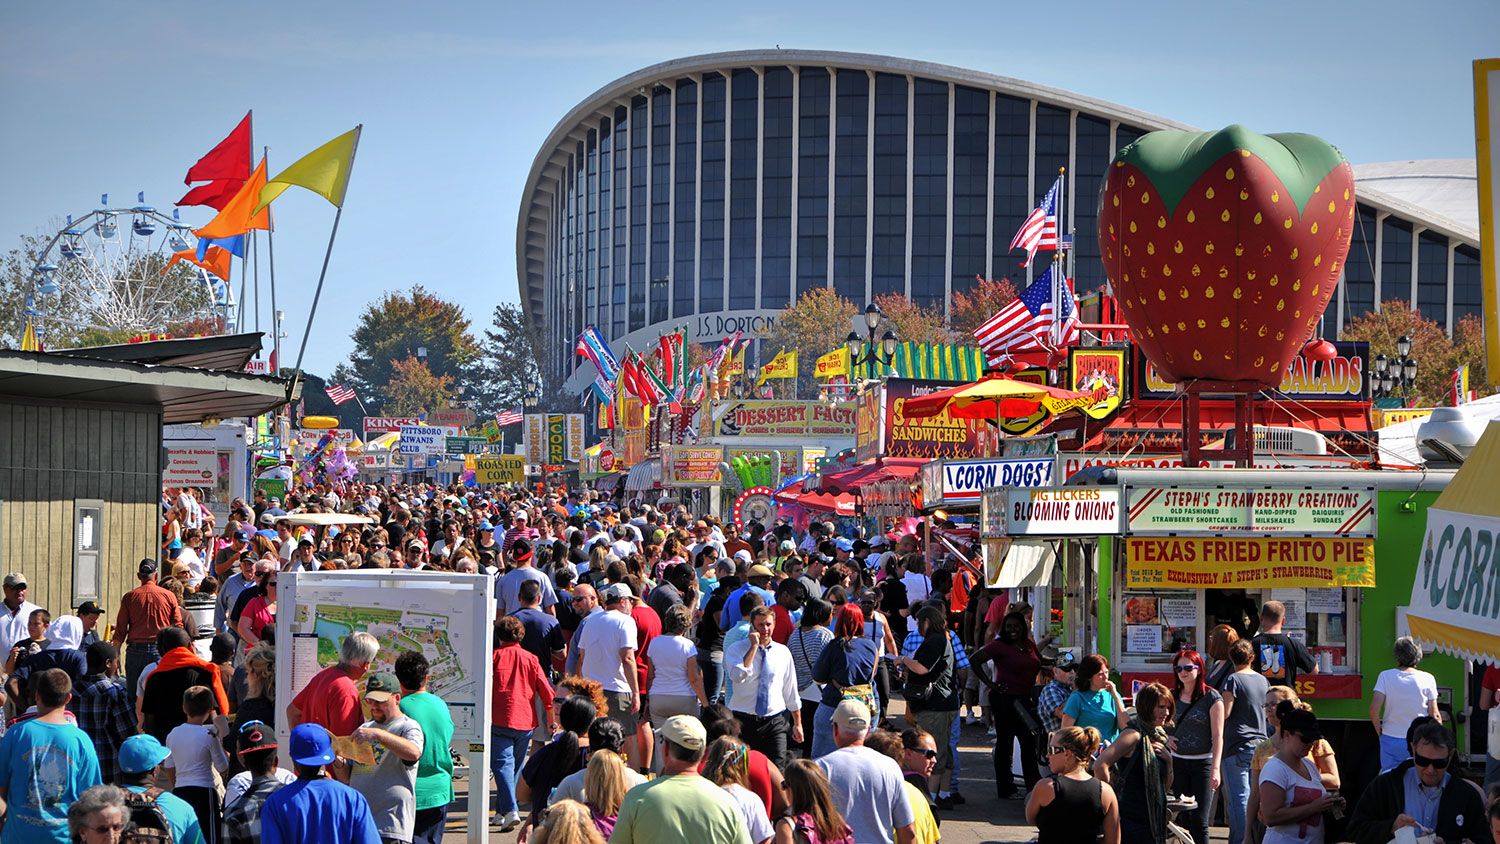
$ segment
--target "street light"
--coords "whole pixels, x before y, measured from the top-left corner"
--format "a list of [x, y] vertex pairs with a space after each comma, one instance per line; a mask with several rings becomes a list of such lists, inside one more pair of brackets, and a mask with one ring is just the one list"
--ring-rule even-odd
[[[863, 338], [855, 331], [851, 331], [846, 338], [846, 344], [851, 360], [851, 367], [863, 366], [873, 361], [888, 367], [893, 361], [898, 341], [894, 331], [887, 329], [877, 343], [876, 332], [884, 317], [880, 308], [872, 301], [864, 311], [864, 319], [867, 337]], [[869, 354], [860, 354], [867, 345], [870, 349]]]
[[1397, 357], [1389, 358], [1381, 353], [1374, 358], [1374, 370], [1371, 381], [1372, 391], [1377, 399], [1399, 395], [1405, 405], [1410, 390], [1414, 387], [1418, 371], [1417, 361], [1410, 356], [1412, 349], [1412, 339], [1404, 334], [1396, 342]]
[[531, 384], [526, 387], [522, 397], [523, 405], [527, 410], [534, 409], [539, 403], [541, 398], [540, 389], [537, 385]]
[[740, 399], [753, 396], [756, 384], [755, 383], [758, 373], [758, 368], [747, 368], [742, 374], [731, 383], [730, 388], [735, 398]]

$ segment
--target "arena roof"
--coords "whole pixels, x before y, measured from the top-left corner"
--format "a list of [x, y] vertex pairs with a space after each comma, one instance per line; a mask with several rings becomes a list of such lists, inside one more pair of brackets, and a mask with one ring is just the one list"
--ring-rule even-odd
[[[615, 106], [628, 106], [631, 96], [648, 92], [653, 85], [708, 72], [755, 66], [820, 66], [908, 75], [998, 91], [1012, 96], [1039, 100], [1149, 130], [1172, 129], [1194, 131], [1199, 128], [1108, 101], [1013, 78], [947, 65], [881, 55], [820, 50], [762, 49], [705, 54], [667, 61], [647, 67], [606, 84], [577, 105], [558, 122], [538, 151], [525, 184], [518, 219], [516, 248], [521, 304], [528, 317], [542, 310], [545, 281], [547, 227], [551, 211], [550, 192], [539, 190], [544, 178], [556, 179], [574, 145], [585, 139], [589, 127], [612, 115]], [[1473, 161], [1467, 162], [1470, 180], [1468, 205], [1463, 207], [1461, 192], [1463, 180], [1447, 162], [1421, 161], [1356, 167], [1358, 198], [1361, 203], [1478, 247], [1477, 204], [1472, 183]]]

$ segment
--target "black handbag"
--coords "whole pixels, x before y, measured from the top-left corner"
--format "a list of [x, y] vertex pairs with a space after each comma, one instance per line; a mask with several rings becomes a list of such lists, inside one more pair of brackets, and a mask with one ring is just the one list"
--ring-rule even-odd
[[941, 671], [937, 670], [939, 666], [945, 663], [951, 665], [953, 661], [953, 653], [951, 641], [944, 630], [945, 644], [944, 656], [924, 674], [908, 671], [902, 695], [908, 703], [925, 704], [932, 700], [937, 693]]

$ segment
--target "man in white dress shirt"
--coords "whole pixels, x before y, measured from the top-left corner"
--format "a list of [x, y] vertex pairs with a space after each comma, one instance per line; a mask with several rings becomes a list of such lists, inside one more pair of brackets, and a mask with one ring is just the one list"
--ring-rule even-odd
[[788, 751], [788, 729], [790, 725], [792, 743], [800, 744], [804, 739], [799, 712], [802, 704], [796, 680], [791, 652], [772, 638], [775, 621], [773, 609], [764, 606], [752, 611], [750, 616], [751, 632], [748, 638], [734, 643], [725, 649], [724, 662], [732, 688], [731, 707], [742, 726], [742, 738], [749, 747], [760, 751], [779, 768], [784, 768], [792, 761]]

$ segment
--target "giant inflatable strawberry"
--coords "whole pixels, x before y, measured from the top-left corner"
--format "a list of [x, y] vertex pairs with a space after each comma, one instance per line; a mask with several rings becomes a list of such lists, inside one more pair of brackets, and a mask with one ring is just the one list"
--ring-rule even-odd
[[1333, 293], [1349, 247], [1355, 204], [1353, 171], [1338, 150], [1319, 138], [1304, 134], [1261, 135], [1236, 124], [1212, 133], [1152, 132], [1116, 153], [1100, 197], [1099, 232], [1103, 261], [1135, 341], [1166, 380], [1181, 383], [1199, 379], [1276, 387], [1293, 357], [1313, 333]]

